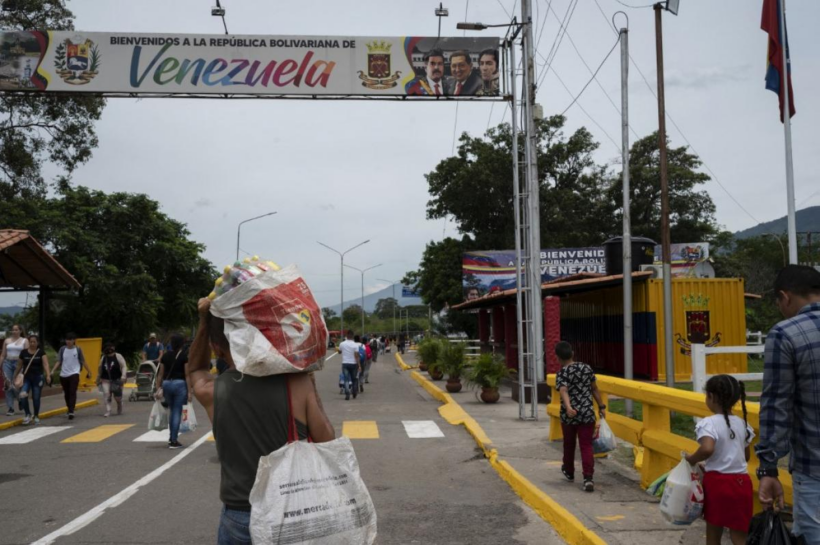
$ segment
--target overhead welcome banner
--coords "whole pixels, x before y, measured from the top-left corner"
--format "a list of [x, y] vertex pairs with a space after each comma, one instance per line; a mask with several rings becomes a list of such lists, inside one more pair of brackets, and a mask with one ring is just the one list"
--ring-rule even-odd
[[450, 98], [499, 97], [498, 38], [270, 36], [248, 36], [164, 34], [89, 33], [70, 31], [0, 32], [0, 91], [18, 91], [201, 95], [414, 96], [437, 96]]
[[[514, 250], [502, 251], [465, 252], [462, 258], [464, 300], [472, 300], [486, 294], [516, 287], [516, 254]], [[542, 283], [558, 278], [583, 273], [606, 273], [604, 248], [600, 247], [543, 249], [540, 254], [540, 266]]]

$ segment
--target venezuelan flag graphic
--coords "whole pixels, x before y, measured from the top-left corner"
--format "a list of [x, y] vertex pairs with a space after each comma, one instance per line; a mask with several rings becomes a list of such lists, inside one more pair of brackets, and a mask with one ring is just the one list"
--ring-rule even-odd
[[[780, 0], [764, 0], [762, 16], [761, 29], [768, 33], [768, 56], [766, 76], [766, 88], [778, 94], [780, 107], [780, 120], [784, 121], [784, 110], [785, 96], [783, 86], [783, 75], [784, 71], [783, 60], [783, 47], [785, 47], [788, 61], [788, 68], [789, 118], [793, 117], [796, 112], [791, 77], [791, 65], [788, 42], [788, 32], [781, 33], [780, 23], [781, 11]], [[785, 31], [786, 27], [784, 20], [783, 28]]]

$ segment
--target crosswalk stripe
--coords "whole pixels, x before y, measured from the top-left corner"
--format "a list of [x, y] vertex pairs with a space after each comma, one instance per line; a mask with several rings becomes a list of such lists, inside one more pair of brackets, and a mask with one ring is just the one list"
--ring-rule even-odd
[[81, 433], [63, 440], [62, 443], [91, 443], [100, 442], [108, 438], [134, 426], [134, 424], [125, 424], [121, 425], [103, 425]]
[[349, 437], [351, 439], [379, 439], [379, 434], [378, 427], [375, 421], [344, 421], [343, 424], [342, 435]]
[[46, 426], [44, 427], [38, 427], [14, 434], [0, 439], [0, 444], [22, 444], [29, 443], [38, 439], [66, 430], [71, 429], [71, 426]]
[[409, 438], [435, 438], [444, 437], [444, 434], [435, 422], [430, 420], [424, 421], [401, 421]]
[[152, 430], [147, 432], [133, 440], [133, 442], [162, 442], [167, 443], [169, 440], [169, 434], [168, 430], [156, 431], [158, 430]]

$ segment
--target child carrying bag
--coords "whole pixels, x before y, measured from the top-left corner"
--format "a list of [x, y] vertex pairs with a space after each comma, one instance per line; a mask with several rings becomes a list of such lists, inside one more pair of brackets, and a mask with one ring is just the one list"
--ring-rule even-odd
[[683, 459], [670, 473], [666, 480], [660, 507], [662, 515], [670, 522], [677, 525], [688, 525], [700, 518], [703, 510], [704, 494], [701, 482], [701, 473], [698, 468], [689, 464], [687, 460]]

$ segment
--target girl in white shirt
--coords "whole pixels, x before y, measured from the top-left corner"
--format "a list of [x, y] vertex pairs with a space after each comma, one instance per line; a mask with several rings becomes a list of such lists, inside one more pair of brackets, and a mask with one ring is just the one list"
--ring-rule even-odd
[[21, 351], [28, 348], [28, 342], [20, 325], [14, 324], [11, 329], [11, 336], [3, 340], [0, 350], [0, 362], [2, 369], [5, 397], [8, 410], [5, 416], [12, 416], [15, 414], [14, 401], [18, 396], [19, 392], [13, 387], [13, 379], [18, 361]]
[[[729, 375], [715, 375], [706, 382], [706, 406], [715, 414], [700, 421], [696, 426], [696, 435], [700, 446], [695, 453], [685, 457], [692, 466], [704, 461], [704, 515], [707, 525], [707, 545], [720, 545], [724, 528], [729, 528], [731, 540], [734, 545], [746, 544], [747, 533], [753, 514], [753, 489], [747, 466], [750, 455], [750, 444], [755, 434], [747, 422], [745, 385]], [[739, 400], [742, 406], [743, 420], [730, 413]]]

